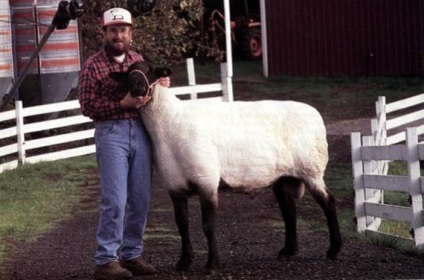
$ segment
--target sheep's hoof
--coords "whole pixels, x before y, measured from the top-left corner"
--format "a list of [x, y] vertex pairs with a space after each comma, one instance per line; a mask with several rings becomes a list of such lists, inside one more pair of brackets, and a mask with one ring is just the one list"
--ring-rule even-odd
[[284, 258], [288, 259], [289, 258], [292, 256], [294, 256], [298, 250], [297, 248], [288, 248], [284, 247], [284, 248], [280, 250], [278, 256], [278, 260], [280, 260]]
[[340, 251], [341, 247], [339, 246], [335, 247], [330, 247], [327, 252], [327, 259], [332, 260], [333, 260], [337, 259], [337, 255]]
[[208, 259], [208, 260], [205, 265], [205, 274], [208, 275], [215, 275], [217, 271], [220, 267], [220, 264], [219, 259], [215, 258], [211, 258], [213, 259]]
[[205, 270], [205, 274], [209, 276], [213, 276], [217, 274], [217, 270], [214, 268], [207, 268], [206, 266]]
[[179, 271], [187, 271], [189, 268], [192, 262], [192, 260], [188, 259], [181, 259], [177, 262], [176, 269]]

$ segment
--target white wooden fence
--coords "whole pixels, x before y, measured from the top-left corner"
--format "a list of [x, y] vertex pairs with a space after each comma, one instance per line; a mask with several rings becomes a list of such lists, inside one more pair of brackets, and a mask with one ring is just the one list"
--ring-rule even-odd
[[[424, 161], [424, 143], [421, 139], [424, 133], [424, 110], [420, 108], [424, 105], [424, 93], [416, 96], [387, 104], [384, 97], [379, 97], [376, 106], [377, 118], [371, 121], [372, 136], [362, 136], [357, 132], [351, 134], [351, 149], [355, 196], [355, 214], [357, 221], [357, 230], [362, 233], [368, 231], [379, 233], [379, 229], [382, 219], [407, 222], [411, 225], [415, 246], [424, 246], [424, 211], [423, 206], [424, 180], [420, 173], [420, 161]], [[411, 207], [387, 204], [384, 201], [384, 190], [408, 193], [410, 197]], [[388, 175], [389, 162], [394, 160], [405, 161], [408, 167], [407, 175], [403, 176]], [[407, 113], [402, 114], [405, 109]]]
[[[23, 108], [21, 100], [15, 103], [15, 110], [0, 113], [0, 123], [5, 124], [9, 123], [14, 124], [6, 128], [0, 130], [0, 141], [5, 144], [0, 147], [0, 173], [7, 169], [17, 168], [18, 164], [33, 163], [41, 161], [48, 161], [84, 155], [95, 152], [94, 145], [83, 145], [69, 149], [58, 150], [57, 145], [90, 139], [94, 136], [94, 128], [84, 129], [88, 126], [80, 126], [81, 124], [92, 123], [90, 119], [85, 117], [80, 114], [51, 119], [25, 123], [24, 118], [39, 116], [46, 114], [64, 112], [68, 112], [72, 110], [79, 109], [79, 103], [77, 100], [69, 101], [45, 105]], [[40, 137], [34, 137], [37, 133], [49, 131], [54, 131], [72, 127], [72, 132], [64, 133], [52, 136], [45, 134]], [[56, 145], [55, 151], [50, 150], [46, 153], [32, 153], [35, 149], [46, 148]]]
[[[23, 108], [21, 100], [15, 103], [15, 109], [0, 113], [0, 173], [7, 169], [15, 169], [19, 164], [36, 163], [42, 161], [50, 161], [95, 153], [95, 147], [93, 143], [94, 127], [90, 119], [81, 115], [78, 100], [62, 102], [25, 108]], [[229, 80], [227, 76], [225, 64], [221, 64], [221, 83], [196, 85], [193, 61], [189, 58], [187, 62], [188, 80], [189, 85], [181, 87], [171, 87], [170, 92], [176, 95], [190, 94], [191, 100], [198, 98], [198, 94], [209, 92], [217, 92], [222, 91], [222, 96], [197, 99], [201, 101], [233, 101], [232, 87], [227, 85]], [[38, 118], [38, 121], [24, 122], [29, 118]]]

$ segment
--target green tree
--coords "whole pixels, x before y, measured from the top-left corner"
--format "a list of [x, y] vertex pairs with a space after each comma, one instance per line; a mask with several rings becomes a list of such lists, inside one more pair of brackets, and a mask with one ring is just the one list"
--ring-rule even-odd
[[[203, 50], [202, 37], [203, 14], [204, 9], [202, 0], [158, 0], [154, 9], [150, 12], [135, 18], [135, 25], [133, 37], [133, 48], [144, 55], [155, 63], [169, 65], [178, 63], [185, 59], [188, 55], [192, 56], [196, 56]], [[100, 24], [101, 18], [104, 11], [113, 7], [126, 7], [126, 0], [113, 0], [109, 1], [96, 0], [84, 2], [84, 14], [80, 20], [83, 46], [83, 57], [85, 58], [100, 49], [103, 43]]]

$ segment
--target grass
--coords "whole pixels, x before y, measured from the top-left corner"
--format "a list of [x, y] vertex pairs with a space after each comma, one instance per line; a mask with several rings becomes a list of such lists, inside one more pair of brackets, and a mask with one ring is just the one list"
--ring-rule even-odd
[[[85, 195], [82, 186], [86, 180], [90, 180], [95, 163], [94, 155], [52, 162], [21, 166], [15, 170], [7, 171], [0, 175], [0, 266], [6, 261], [6, 253], [12, 249], [10, 240], [19, 240], [31, 241], [52, 228], [60, 221], [68, 217], [80, 199]], [[398, 77], [394, 78], [380, 77], [365, 78], [361, 77], [321, 78], [305, 78], [275, 77], [267, 79], [262, 77], [262, 66], [259, 61], [249, 62], [238, 61], [234, 65], [234, 87], [235, 97], [252, 100], [270, 98], [281, 96], [285, 99], [292, 99], [310, 103], [317, 107], [328, 120], [339, 120], [343, 119], [374, 116], [374, 103], [380, 95], [386, 96], [389, 102], [421, 93], [424, 83], [424, 79], [415, 77]], [[326, 182], [339, 201], [340, 208], [339, 213], [340, 224], [344, 235], [357, 236], [353, 222], [353, 191], [350, 162], [331, 162], [326, 174]], [[198, 83], [209, 82], [219, 82], [219, 64], [196, 65], [196, 78]], [[173, 85], [187, 85], [185, 65], [174, 66]], [[171, 235], [168, 230], [160, 228], [148, 229], [148, 238], [157, 238]], [[300, 220], [301, 225], [316, 229], [326, 228], [325, 224], [315, 220]], [[399, 199], [394, 194], [392, 199]]]
[[[379, 231], [388, 235], [393, 235], [412, 240], [411, 229], [411, 225], [406, 222], [400, 222], [388, 220], [382, 220], [381, 227], [380, 225]], [[384, 203], [386, 204], [402, 206], [406, 207], [410, 207], [411, 203], [409, 193], [405, 192], [393, 191], [384, 191]], [[389, 175], [407, 176], [408, 172], [407, 168], [407, 163], [403, 161], [394, 161], [389, 164]], [[397, 240], [393, 240], [393, 238], [384, 235], [379, 242], [395, 247], [404, 247], [408, 248], [408, 246], [403, 245], [401, 241]], [[424, 174], [423, 168], [421, 174]]]
[[325, 176], [326, 183], [328, 187], [337, 199], [337, 205], [340, 206], [338, 210], [338, 214], [340, 226], [343, 235], [355, 236], [356, 234], [353, 223], [354, 219], [353, 202], [354, 193], [353, 190], [353, 179], [351, 171], [351, 167], [350, 163], [346, 162], [330, 162], [327, 168]]
[[10, 240], [19, 241], [34, 241], [38, 236], [54, 227], [57, 222], [68, 217], [79, 200], [84, 194], [81, 187], [87, 177], [92, 176], [87, 170], [94, 168], [94, 161], [92, 156], [84, 157], [41, 163], [33, 165], [26, 165], [20, 166], [16, 169], [3, 172], [0, 176], [0, 218], [1, 222], [0, 227], [0, 266], [5, 260], [6, 253], [12, 249]]
[[[353, 201], [354, 197], [353, 186], [353, 180], [351, 172], [351, 167], [350, 163], [344, 162], [330, 162], [327, 168], [325, 176], [326, 185], [337, 199], [337, 211], [340, 229], [343, 236], [358, 237], [354, 223], [354, 206]], [[299, 202], [299, 211], [306, 207], [308, 213], [319, 213], [319, 216], [312, 217], [307, 214], [303, 218], [300, 214], [299, 225], [310, 229], [328, 232], [328, 230], [324, 216], [321, 215], [321, 211], [316, 202], [308, 192], [305, 192], [305, 196]]]
[[[161, 227], [155, 226], [157, 227], [148, 227], [146, 228], [146, 232], [144, 238], [146, 241], [150, 239], [159, 239], [163, 241], [161, 242], [165, 242], [163, 240], [171, 241], [171, 242], [175, 241], [179, 243], [180, 237], [178, 233], [176, 233], [175, 229], [167, 227]], [[173, 215], [173, 212], [169, 214]]]

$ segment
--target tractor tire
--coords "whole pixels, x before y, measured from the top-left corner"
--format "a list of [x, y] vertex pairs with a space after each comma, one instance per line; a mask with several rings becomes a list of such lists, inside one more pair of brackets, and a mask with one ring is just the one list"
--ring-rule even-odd
[[253, 27], [243, 31], [242, 37], [241, 48], [241, 52], [243, 59], [250, 60], [258, 59], [262, 57], [262, 52], [261, 29], [257, 27]]

